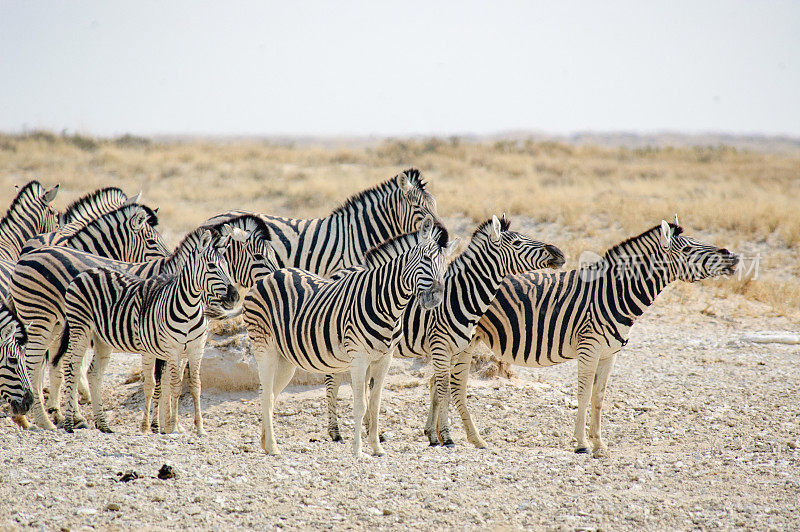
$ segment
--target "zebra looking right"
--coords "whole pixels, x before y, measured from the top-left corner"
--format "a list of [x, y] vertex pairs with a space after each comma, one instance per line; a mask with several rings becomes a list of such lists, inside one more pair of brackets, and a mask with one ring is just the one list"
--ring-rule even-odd
[[208, 222], [223, 222], [232, 217], [247, 214], [259, 216], [268, 226], [273, 235], [272, 244], [280, 268], [298, 268], [327, 278], [338, 270], [362, 264], [366, 253], [373, 248], [393, 238], [418, 231], [421, 222], [427, 215], [438, 221], [436, 203], [418, 169], [410, 168], [381, 184], [353, 195], [327, 217], [314, 219], [293, 219], [239, 211], [232, 211], [213, 218]]
[[0, 259], [11, 261], [17, 260], [25, 243], [30, 239], [40, 234], [56, 230], [59, 226], [59, 215], [50, 204], [55, 198], [58, 191], [58, 185], [47, 190], [37, 181], [31, 181], [20, 189], [4, 217], [0, 221]]
[[[434, 308], [443, 300], [445, 257], [455, 246], [455, 241], [449, 243], [446, 229], [426, 217], [418, 235], [408, 235], [397, 238], [418, 238], [418, 244], [391, 261], [372, 267], [370, 253], [366, 257], [367, 268], [354, 268], [330, 280], [298, 269], [281, 269], [258, 282], [245, 298], [244, 319], [258, 365], [261, 388], [262, 424], [261, 445], [268, 454], [279, 454], [273, 431], [272, 417], [275, 398], [288, 383], [297, 367], [315, 373], [334, 373], [350, 371], [354, 393], [354, 423], [360, 428], [365, 413], [364, 386], [368, 365], [373, 364], [373, 383], [370, 400], [370, 431], [368, 440], [375, 455], [384, 454], [377, 435], [381, 393], [394, 348], [401, 334], [401, 314], [414, 293], [422, 308]], [[361, 433], [357, 429], [353, 442], [353, 453], [358, 458], [362, 456]]]
[[[577, 359], [578, 381], [577, 391], [578, 409], [575, 427], [576, 453], [588, 453], [588, 443], [585, 436], [586, 414], [591, 396], [592, 409], [589, 435], [595, 457], [607, 455], [607, 448], [601, 436], [600, 416], [607, 383], [616, 359], [616, 355], [627, 342], [630, 327], [669, 283], [678, 280], [690, 282], [734, 273], [739, 257], [725, 249], [700, 242], [683, 234], [676, 215], [674, 224], [664, 222], [609, 249], [599, 261], [574, 270], [561, 273], [524, 273], [511, 276], [505, 280], [488, 310], [481, 319], [469, 353], [477, 342], [483, 341], [501, 361], [529, 367], [542, 367]], [[454, 369], [452, 376], [456, 404], [463, 419], [470, 419], [464, 398], [469, 359]], [[469, 432], [475, 425], [465, 423]]]
[[[447, 403], [450, 393], [450, 371], [459, 354], [469, 346], [477, 324], [494, 297], [504, 278], [510, 274], [545, 268], [558, 268], [564, 264], [564, 255], [556, 246], [542, 243], [510, 229], [510, 224], [506, 218], [499, 219], [495, 216], [477, 226], [467, 248], [449, 264], [444, 278], [446, 298], [436, 309], [425, 310], [414, 300], [406, 306], [401, 319], [402, 336], [398, 344], [395, 356], [402, 357], [430, 358], [435, 372], [433, 384], [440, 399], [438, 412], [432, 412], [430, 418], [443, 427], [447, 426]], [[334, 441], [341, 441], [336, 412], [336, 401], [341, 374], [325, 376], [329, 420], [328, 431]], [[425, 432], [434, 444], [438, 444], [436, 432], [426, 425]], [[386, 252], [387, 260], [403, 250], [381, 246]], [[448, 431], [443, 429], [441, 436], [445, 445], [453, 445]], [[486, 446], [481, 440], [469, 440], [478, 447]]]
[[[211, 231], [203, 230], [200, 240], [176, 275], [161, 275], [147, 280], [110, 268], [93, 268], [80, 273], [70, 284], [65, 295], [66, 309], [66, 323], [58, 356], [64, 355], [67, 404], [64, 425], [66, 432], [72, 432], [78, 415], [76, 376], [90, 340], [95, 341], [95, 356], [89, 371], [95, 425], [103, 432], [111, 432], [102, 405], [102, 379], [112, 349], [124, 352], [136, 352], [166, 360], [169, 368], [172, 395], [165, 429], [169, 432], [175, 429], [180, 393], [181, 356], [200, 358], [207, 335], [206, 304], [215, 313], [222, 314], [238, 303], [239, 295], [230, 279], [224, 253], [230, 236], [212, 237]], [[151, 396], [154, 383], [151, 375], [145, 374], [145, 392]], [[196, 418], [198, 430], [202, 430], [202, 421]]]

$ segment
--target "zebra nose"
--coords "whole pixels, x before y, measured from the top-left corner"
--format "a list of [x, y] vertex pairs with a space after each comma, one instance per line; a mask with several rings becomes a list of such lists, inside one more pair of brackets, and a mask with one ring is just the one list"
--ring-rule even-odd
[[544, 247], [550, 253], [551, 257], [549, 261], [548, 260], [548, 265], [553, 268], [559, 268], [564, 265], [565, 261], [565, 257], [563, 253], [560, 249], [555, 246], [549, 244]]
[[22, 407], [26, 412], [29, 410], [33, 403], [33, 395], [30, 391], [26, 391], [22, 401]]
[[228, 285], [226, 297], [225, 298], [225, 302], [231, 304], [236, 304], [239, 299], [239, 293], [233, 285]]

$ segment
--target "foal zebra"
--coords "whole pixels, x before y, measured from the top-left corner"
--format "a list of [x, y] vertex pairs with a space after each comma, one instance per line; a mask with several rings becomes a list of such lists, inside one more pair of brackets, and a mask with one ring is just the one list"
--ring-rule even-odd
[[[315, 219], [292, 219], [258, 214], [268, 226], [274, 236], [272, 244], [279, 266], [283, 268], [295, 267], [325, 277], [341, 269], [361, 264], [368, 250], [388, 240], [418, 230], [420, 223], [426, 215], [438, 220], [436, 203], [418, 169], [411, 168], [376, 186], [358, 193], [348, 199], [327, 217]], [[229, 217], [245, 214], [255, 214], [242, 211], [231, 211], [208, 221], [223, 222]]]
[[[430, 357], [435, 371], [434, 385], [439, 398], [437, 411], [431, 410], [425, 432], [434, 446], [439, 443], [433, 425], [447, 426], [447, 404], [450, 394], [450, 373], [452, 365], [461, 352], [469, 346], [477, 323], [491, 302], [503, 279], [510, 274], [545, 268], [558, 268], [564, 264], [564, 254], [554, 246], [542, 243], [509, 229], [509, 221], [494, 216], [477, 227], [467, 248], [448, 266], [444, 279], [445, 301], [435, 309], [426, 311], [414, 300], [406, 306], [401, 319], [402, 334], [394, 356], [423, 358]], [[326, 375], [326, 392], [329, 418], [328, 431], [334, 441], [340, 440], [336, 410], [336, 400], [341, 379], [340, 375]], [[383, 246], [386, 261], [403, 250]], [[453, 445], [448, 429], [442, 429], [441, 436], [445, 445]], [[486, 447], [480, 438], [469, 440], [478, 447]]]
[[[139, 262], [168, 255], [166, 247], [153, 225], [158, 221], [153, 210], [137, 204], [123, 206], [90, 223], [62, 242], [63, 246], [35, 248], [21, 256], [14, 267], [9, 287], [8, 298], [20, 318], [28, 326], [27, 364], [34, 388], [34, 398], [33, 411], [37, 425], [43, 428], [54, 429], [43, 408], [42, 383], [42, 368], [48, 349], [59, 337], [63, 323], [63, 295], [71, 279], [80, 271], [72, 259], [75, 253], [92, 253], [118, 260]], [[51, 397], [58, 398], [55, 390], [51, 389]], [[17, 421], [24, 426], [27, 422], [21, 419]]]
[[[504, 362], [531, 367], [547, 366], [578, 358], [578, 410], [575, 428], [576, 452], [589, 452], [584, 429], [591, 394], [592, 409], [589, 436], [595, 456], [604, 456], [608, 450], [601, 436], [600, 414], [607, 383], [618, 352], [626, 344], [630, 327], [668, 284], [677, 280], [690, 282], [716, 276], [733, 274], [739, 258], [727, 250], [699, 242], [683, 234], [676, 215], [674, 224], [664, 222], [607, 250], [600, 261], [563, 273], [526, 273], [511, 276], [504, 281], [494, 300], [480, 321], [471, 349], [481, 340]], [[452, 378], [456, 404], [463, 419], [470, 419], [464, 400], [469, 359], [453, 370]], [[468, 432], [476, 432], [470, 421]]]
[[25, 367], [25, 345], [27, 337], [24, 325], [10, 308], [4, 304], [0, 302], [0, 397], [9, 402], [13, 416], [25, 415], [33, 401], [32, 389], [28, 374]]
[[[261, 387], [262, 421], [262, 446], [268, 454], [279, 454], [273, 432], [272, 419], [274, 400], [290, 380], [297, 366], [318, 374], [350, 371], [354, 392], [354, 418], [356, 427], [360, 427], [365, 413], [364, 386], [368, 365], [375, 364], [370, 402], [375, 408], [371, 410], [369, 442], [375, 455], [384, 454], [377, 435], [379, 408], [383, 382], [389, 366], [393, 349], [400, 337], [401, 313], [414, 293], [423, 308], [433, 308], [443, 300], [445, 257], [455, 246], [455, 242], [448, 243], [447, 231], [440, 225], [434, 226], [433, 218], [425, 218], [419, 234], [397, 237], [418, 239], [419, 244], [407, 246], [409, 250], [393, 260], [380, 265], [372, 265], [369, 251], [365, 259], [367, 268], [356, 268], [333, 279], [328, 279], [297, 269], [281, 269], [259, 281], [245, 298], [244, 318], [258, 364]], [[357, 429], [353, 443], [355, 457], [362, 457], [361, 434]]]
[[[136, 352], [167, 360], [172, 387], [171, 408], [167, 418], [166, 429], [169, 433], [175, 428], [180, 390], [181, 357], [186, 355], [200, 359], [207, 334], [207, 324], [204, 300], [208, 302], [209, 310], [220, 314], [237, 304], [239, 296], [229, 276], [224, 254], [230, 236], [212, 237], [211, 231], [203, 230], [199, 241], [177, 274], [167, 274], [147, 279], [109, 268], [93, 268], [80, 273], [70, 284], [65, 295], [66, 309], [66, 324], [58, 354], [64, 356], [67, 403], [63, 428], [72, 433], [78, 410], [75, 378], [90, 340], [94, 340], [95, 355], [89, 370], [91, 395], [95, 426], [104, 432], [110, 432], [102, 405], [102, 379], [112, 349], [125, 352]], [[152, 374], [145, 374], [146, 415], [149, 415], [149, 402], [154, 384]], [[195, 421], [199, 433], [203, 431], [198, 400], [195, 407]]]
[[22, 188], [12, 202], [5, 216], [0, 221], [0, 259], [4, 260], [13, 261], [19, 257], [25, 242], [39, 234], [56, 230], [59, 225], [59, 215], [50, 204], [55, 198], [58, 191], [58, 185], [47, 190], [37, 181], [31, 181]]

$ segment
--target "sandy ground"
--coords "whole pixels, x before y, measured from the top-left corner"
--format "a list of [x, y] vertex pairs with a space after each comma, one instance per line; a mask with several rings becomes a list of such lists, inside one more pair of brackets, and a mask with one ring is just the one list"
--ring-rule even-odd
[[[3, 508], [0, 528], [261, 528], [473, 528], [595, 529], [714, 528], [795, 529], [800, 523], [800, 413], [797, 345], [753, 344], [741, 340], [744, 332], [752, 330], [796, 331], [796, 324], [752, 303], [685, 296], [707, 293], [708, 287], [695, 285], [686, 290], [670, 288], [632, 329], [630, 343], [618, 361], [607, 398], [604, 431], [612, 456], [601, 460], [573, 453], [570, 439], [576, 410], [574, 362], [543, 370], [518, 369], [516, 378], [470, 381], [470, 406], [491, 448], [479, 451], [466, 443], [460, 422], [454, 414], [456, 449], [429, 448], [422, 433], [426, 402], [428, 369], [410, 361], [395, 360], [385, 399], [386, 456], [355, 462], [348, 446], [329, 441], [326, 429], [321, 386], [291, 387], [278, 401], [274, 423], [283, 457], [264, 456], [259, 443], [260, 411], [257, 393], [203, 392], [207, 436], [138, 434], [142, 385], [123, 383], [140, 362], [136, 355], [114, 355], [104, 394], [115, 434], [105, 435], [93, 429], [74, 433], [21, 431], [7, 417], [0, 419], [0, 498]], [[343, 387], [340, 398], [343, 434], [349, 443], [352, 433], [350, 387]], [[176, 467], [178, 478], [161, 480], [155, 476], [164, 462]], [[189, 394], [182, 401], [182, 423], [191, 428]], [[128, 482], [117, 481], [124, 470], [135, 470], [142, 478]]]

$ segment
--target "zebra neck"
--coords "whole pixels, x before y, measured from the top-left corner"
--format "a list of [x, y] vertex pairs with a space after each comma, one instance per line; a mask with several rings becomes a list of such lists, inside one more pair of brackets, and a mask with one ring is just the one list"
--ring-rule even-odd
[[200, 304], [202, 300], [202, 292], [201, 279], [193, 267], [187, 263], [180, 271], [178, 277], [179, 281], [178, 283], [181, 294], [185, 295], [182, 301], [190, 306], [196, 306]]
[[461, 287], [462, 298], [461, 303], [464, 310], [475, 316], [482, 316], [486, 311], [493, 300], [505, 277], [496, 258], [489, 255], [483, 248], [477, 250], [471, 245], [449, 265], [445, 278], [445, 293], [450, 294], [452, 290]]
[[660, 293], [672, 281], [670, 272], [660, 266], [664, 264], [662, 254], [652, 249], [653, 253], [642, 253], [632, 261], [618, 261], [610, 263], [602, 279], [601, 277], [606, 305], [611, 315], [617, 322], [630, 326], [653, 302]]
[[408, 254], [405, 254], [366, 272], [371, 276], [370, 282], [374, 283], [377, 302], [376, 308], [386, 317], [394, 320], [399, 319], [403, 310], [412, 298], [414, 289], [413, 281], [407, 270], [409, 266]]
[[349, 262], [342, 267], [356, 265], [361, 263], [367, 251], [384, 242], [405, 233], [401, 228], [398, 217], [399, 191], [393, 190], [371, 198], [364, 198], [357, 204], [350, 205], [347, 209], [336, 211], [324, 220], [330, 222], [330, 230], [338, 230], [347, 235], [343, 243], [342, 250], [343, 259]]
[[[121, 230], [120, 223], [108, 224], [107, 220], [103, 227], [93, 224], [85, 226], [67, 238], [61, 245], [115, 260], [122, 261], [129, 261], [129, 257], [124, 253], [128, 245], [125, 231]], [[114, 222], [119, 222], [115, 218]]]
[[0, 246], [14, 251], [15, 258], [19, 256], [23, 247], [26, 242], [40, 233], [42, 223], [41, 219], [37, 220], [36, 226], [32, 226], [28, 220], [27, 222], [21, 212], [22, 209], [21, 204], [15, 204], [5, 217], [0, 222]]

